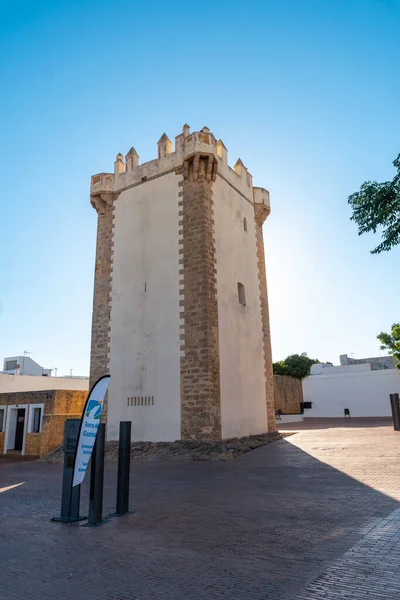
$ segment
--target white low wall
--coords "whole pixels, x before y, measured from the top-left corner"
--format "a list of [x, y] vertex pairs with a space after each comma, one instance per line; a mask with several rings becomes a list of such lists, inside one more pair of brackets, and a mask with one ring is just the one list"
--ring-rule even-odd
[[369, 371], [363, 371], [347, 373], [339, 373], [335, 375], [318, 375], [310, 376], [303, 381], [303, 390], [304, 402], [313, 402], [312, 409], [305, 409], [304, 417], [343, 417], [345, 408], [350, 409], [350, 415], [356, 417], [370, 417], [391, 416], [391, 412], [389, 396], [390, 393], [400, 393], [400, 371], [396, 369]]
[[289, 415], [281, 415], [281, 418], [276, 420], [277, 427], [279, 428], [279, 424], [295, 422], [300, 422], [304, 421], [304, 416], [301, 414], [293, 414]]
[[66, 377], [54, 377], [32, 376], [5, 374], [0, 374], [0, 393], [19, 392], [31, 391], [52, 390], [62, 389], [63, 390], [89, 390], [89, 379], [77, 379]]

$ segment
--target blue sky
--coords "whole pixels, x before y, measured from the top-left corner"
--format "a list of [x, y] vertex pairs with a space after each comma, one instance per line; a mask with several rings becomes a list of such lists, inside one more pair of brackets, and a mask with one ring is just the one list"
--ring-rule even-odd
[[278, 360], [290, 353], [306, 351], [312, 357], [337, 362], [340, 352], [356, 356], [378, 355], [377, 333], [400, 320], [398, 264], [400, 248], [374, 257], [368, 253], [379, 241], [378, 235], [358, 237], [356, 227], [351, 221], [347, 198], [365, 180], [387, 180], [394, 176], [392, 162], [400, 151], [398, 55], [400, 50], [400, 2], [396, 0], [296, 0], [171, 2], [120, 2], [96, 0], [45, 1], [12, 3], [0, 1], [1, 142], [0, 147], [1, 194], [0, 247], [0, 357], [31, 351], [31, 356], [46, 367], [58, 367], [58, 373], [88, 373], [96, 215], [89, 203], [90, 175], [111, 170], [116, 154], [135, 146], [142, 162], [156, 158], [156, 142], [165, 130], [172, 140], [187, 121], [195, 131], [206, 125], [227, 145], [231, 166], [240, 155], [258, 185], [270, 189], [272, 212], [264, 227], [274, 359]]

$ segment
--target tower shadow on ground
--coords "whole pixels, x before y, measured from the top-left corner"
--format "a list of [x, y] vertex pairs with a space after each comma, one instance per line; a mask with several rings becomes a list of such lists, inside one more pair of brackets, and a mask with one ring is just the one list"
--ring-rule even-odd
[[[0, 510], [3, 517], [3, 542], [0, 548], [0, 558], [3, 569], [3, 585], [11, 598], [17, 598], [23, 584], [32, 586], [46, 599], [49, 587], [57, 585], [59, 595], [79, 589], [81, 594], [90, 591], [100, 599], [125, 598], [153, 599], [160, 593], [165, 600], [229, 598], [290, 600], [329, 564], [349, 549], [369, 529], [400, 505], [394, 496], [400, 497], [400, 472], [395, 451], [381, 460], [376, 460], [376, 434], [371, 428], [368, 456], [364, 446], [362, 464], [364, 483], [318, 459], [294, 444], [295, 436], [253, 451], [233, 461], [187, 463], [175, 461], [131, 463], [131, 507], [137, 510], [135, 515], [113, 520], [98, 530], [58, 526], [47, 522], [59, 505], [61, 482], [60, 465], [26, 463], [1, 465], [0, 487], [24, 480], [25, 485], [0, 495]], [[115, 500], [116, 464], [106, 464], [104, 512], [112, 512]], [[82, 507], [88, 506], [88, 484], [85, 480], [82, 496]], [[95, 573], [100, 564], [102, 572], [98, 578], [85, 579], [84, 573]], [[391, 449], [397, 451], [400, 445], [400, 436], [392, 438]], [[73, 583], [66, 575], [73, 573]], [[13, 575], [15, 568], [19, 574], [18, 579]]]

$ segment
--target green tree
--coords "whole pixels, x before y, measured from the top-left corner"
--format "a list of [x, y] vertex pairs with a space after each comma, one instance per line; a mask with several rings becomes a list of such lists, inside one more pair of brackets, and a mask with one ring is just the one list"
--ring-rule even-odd
[[396, 323], [392, 325], [390, 334], [382, 332], [376, 337], [381, 343], [380, 350], [388, 350], [390, 354], [394, 356], [397, 361], [396, 368], [400, 370], [400, 323]]
[[285, 360], [273, 363], [273, 370], [274, 374], [283, 375], [287, 375], [301, 380], [308, 376], [312, 365], [321, 363], [316, 359], [310, 359], [305, 352], [301, 354], [297, 354], [289, 355]]
[[377, 229], [382, 229], [382, 242], [370, 253], [377, 254], [383, 251], [388, 251], [400, 243], [400, 153], [392, 163], [398, 171], [393, 180], [381, 183], [368, 181], [362, 184], [359, 192], [354, 193], [348, 197], [348, 202], [352, 208], [352, 214], [351, 218], [358, 226], [358, 235], [370, 232], [376, 233]]

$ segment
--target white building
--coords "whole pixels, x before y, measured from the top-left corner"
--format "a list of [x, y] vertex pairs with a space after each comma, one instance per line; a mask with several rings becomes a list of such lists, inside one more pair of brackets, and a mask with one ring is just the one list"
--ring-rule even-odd
[[350, 417], [391, 417], [391, 410], [389, 397], [390, 393], [400, 393], [400, 371], [396, 369], [371, 370], [371, 365], [368, 363], [344, 366], [333, 366], [313, 365], [311, 375], [303, 381], [303, 394], [305, 407], [311, 404], [311, 408], [305, 408], [305, 417], [344, 417], [346, 408], [350, 411]]
[[312, 364], [310, 372], [310, 376], [319, 375], [336, 375], [340, 373], [349, 374], [354, 372], [367, 371], [371, 371], [371, 366], [368, 364], [351, 365], [347, 366], [339, 365], [341, 366], [335, 366], [330, 363], [321, 363], [319, 364]]
[[28, 356], [25, 355], [21, 356], [6, 357], [3, 362], [3, 373], [24, 375], [39, 376], [51, 376], [51, 369], [44, 368]]
[[340, 364], [343, 366], [350, 365], [371, 364], [371, 370], [392, 369], [396, 368], [396, 360], [394, 356], [384, 356], [356, 359], [352, 357], [348, 357], [347, 353], [340, 356]]
[[233, 169], [228, 164], [227, 149], [206, 127], [193, 134], [186, 124], [175, 140], [175, 150], [165, 133], [158, 142], [158, 158], [142, 165], [133, 147], [125, 156], [117, 154], [113, 173], [101, 173], [91, 178], [91, 202], [98, 214], [97, 242], [91, 352], [91, 382], [110, 371], [111, 377], [108, 399], [108, 439], [116, 439], [120, 420], [132, 420], [132, 436], [134, 440], [168, 441], [183, 438], [224, 438], [258, 433], [275, 429], [272, 365], [262, 225], [270, 211], [269, 194], [264, 188], [253, 187], [252, 177], [239, 158]]

